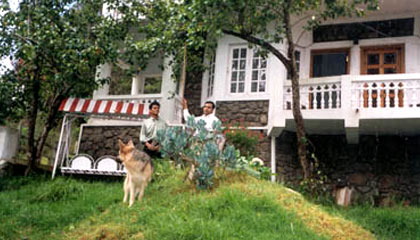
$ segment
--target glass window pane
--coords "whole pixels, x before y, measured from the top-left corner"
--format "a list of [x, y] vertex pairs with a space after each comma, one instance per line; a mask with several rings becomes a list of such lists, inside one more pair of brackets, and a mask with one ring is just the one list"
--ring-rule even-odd
[[262, 59], [261, 61], [261, 65], [260, 68], [266, 68], [267, 64], [267, 60], [266, 59]]
[[384, 64], [395, 64], [396, 62], [396, 54], [394, 53], [385, 53], [384, 56]]
[[241, 60], [240, 63], [240, 68], [241, 70], [245, 69], [246, 64], [246, 60]]
[[259, 85], [259, 92], [265, 92], [265, 88], [266, 82], [260, 82]]
[[262, 70], [260, 73], [260, 80], [265, 81], [266, 79], [266, 74], [265, 70]]
[[234, 59], [239, 57], [239, 49], [234, 49], [233, 52], [233, 57]]
[[238, 92], [244, 92], [244, 84], [245, 83], [241, 82], [240, 81], [239, 86]]
[[246, 58], [247, 51], [246, 53], [247, 49], [246, 48], [242, 48], [241, 51], [241, 56], [240, 54], [241, 58]]
[[396, 68], [385, 68], [384, 70], [384, 74], [392, 74], [397, 73]]
[[367, 70], [367, 74], [379, 74], [379, 69], [377, 68], [372, 68], [374, 69], [369, 69]]
[[239, 73], [239, 81], [244, 81], [245, 79], [245, 73], [246, 72], [242, 71], [240, 72]]
[[235, 70], [233, 73], [232, 71], [231, 81], [236, 81], [237, 79], [237, 73]]
[[379, 54], [369, 54], [367, 55], [368, 65], [375, 65], [379, 64]]
[[313, 77], [318, 77], [335, 76], [340, 75], [347, 74], [347, 52], [338, 52], [336, 53], [324, 53], [313, 55]]
[[252, 80], [258, 80], [258, 71], [254, 70], [253, 72], [252, 70]]
[[259, 59], [257, 58], [258, 59], [253, 59], [252, 67], [253, 69], [257, 69], [259, 64]]
[[257, 91], [257, 87], [258, 83], [256, 82], [252, 82], [251, 87], [251, 92], [256, 92]]
[[231, 83], [231, 88], [230, 92], [233, 93], [237, 92], [236, 91], [236, 83]]
[[237, 70], [238, 68], [238, 61], [233, 61], [232, 68], [233, 70]]

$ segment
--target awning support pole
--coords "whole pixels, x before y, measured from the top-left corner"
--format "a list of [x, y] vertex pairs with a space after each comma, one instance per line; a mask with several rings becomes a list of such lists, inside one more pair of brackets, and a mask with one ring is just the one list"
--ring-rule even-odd
[[52, 179], [54, 179], [56, 172], [56, 171], [58, 164], [59, 158], [61, 151], [61, 147], [64, 133], [65, 127], [67, 120], [67, 114], [66, 114], [63, 119], [61, 130], [61, 131], [57, 148], [54, 164], [52, 175]]

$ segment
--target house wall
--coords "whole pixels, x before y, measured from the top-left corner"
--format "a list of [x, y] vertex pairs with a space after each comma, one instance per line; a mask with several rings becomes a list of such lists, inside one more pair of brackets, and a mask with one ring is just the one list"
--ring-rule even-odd
[[358, 44], [354, 44], [353, 41], [342, 41], [318, 43], [313, 43], [312, 36], [312, 32], [303, 31], [301, 30], [302, 24], [294, 27], [294, 39], [298, 40], [297, 43], [297, 50], [301, 50], [301, 64], [300, 79], [310, 79], [310, 70], [311, 52], [312, 50], [346, 48], [350, 48], [350, 64], [349, 75], [359, 75], [361, 66], [360, 59], [360, 48], [368, 46], [393, 45], [404, 44], [405, 48], [405, 56], [404, 60], [405, 64], [405, 73], [419, 73], [420, 57], [420, 37], [419, 33], [420, 25], [420, 14], [415, 12], [411, 12], [395, 14], [383, 14], [379, 12], [362, 18], [336, 20], [333, 22], [327, 22], [324, 24], [371, 21], [375, 21], [414, 17], [414, 36], [386, 38], [366, 39], [359, 40]]
[[[420, 136], [405, 137], [401, 136], [375, 136], [369, 135], [361, 136], [359, 145], [348, 145], [344, 135], [314, 135], [309, 137], [314, 146], [310, 151], [314, 152], [321, 165], [321, 170], [328, 178], [327, 185], [331, 194], [336, 188], [347, 186], [354, 188], [353, 201], [372, 201], [377, 204], [385, 204], [393, 198], [416, 202], [420, 200], [420, 151], [418, 147], [420, 143]], [[303, 175], [297, 160], [296, 139], [295, 134], [291, 132], [285, 132], [276, 139], [277, 180], [298, 186]]]
[[266, 100], [251, 100], [249, 101], [217, 101], [217, 115], [222, 121], [225, 120], [244, 123], [247, 127], [261, 127], [266, 126], [268, 122], [268, 118], [269, 102]]

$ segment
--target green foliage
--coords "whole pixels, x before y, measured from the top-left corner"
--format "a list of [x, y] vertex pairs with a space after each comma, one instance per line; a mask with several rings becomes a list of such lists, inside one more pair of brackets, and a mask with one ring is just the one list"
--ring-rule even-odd
[[232, 145], [241, 152], [241, 154], [249, 158], [251, 156], [257, 156], [257, 148], [260, 138], [259, 134], [250, 130], [244, 125], [242, 121], [238, 123], [234, 123], [224, 122], [225, 126], [224, 133], [226, 137], [227, 142]]
[[[330, 193], [328, 193], [327, 184], [328, 178], [323, 172], [320, 166], [320, 162], [313, 152], [310, 157], [312, 159], [313, 167], [312, 171], [312, 175], [311, 177], [307, 179], [303, 179], [300, 183], [300, 189], [304, 194], [308, 194], [311, 198], [317, 199], [318, 198], [322, 198]], [[306, 140], [304, 141], [309, 141], [305, 138]]]
[[[12, 94], [12, 101], [4, 101], [13, 104], [14, 109], [0, 108], [0, 121], [4, 121], [4, 116], [11, 114], [18, 119], [24, 118], [28, 119], [28, 148], [31, 167], [41, 156], [44, 144], [50, 131], [56, 126], [61, 116], [58, 111], [61, 101], [67, 97], [88, 97], [102, 84], [108, 81], [108, 79], [95, 79], [96, 71], [98, 66], [107, 62], [116, 62], [120, 54], [121, 44], [125, 37], [129, 27], [129, 19], [114, 19], [101, 13], [104, 1], [100, 0], [84, 0], [80, 1], [72, 0], [46, 1], [20, 1], [17, 10], [10, 9], [8, 0], [0, 0], [0, 11], [2, 15], [0, 23], [0, 58], [12, 56], [15, 68], [9, 72], [10, 77], [2, 78], [0, 83], [2, 92], [10, 92], [10, 95], [2, 96], [0, 100], [8, 99]], [[41, 130], [37, 130], [37, 121], [41, 121]], [[14, 114], [18, 112], [23, 114]]]
[[16, 121], [21, 118], [25, 113], [23, 106], [24, 104], [23, 93], [24, 89], [20, 86], [18, 81], [11, 71], [9, 71], [3, 74], [5, 75], [0, 76], [0, 125], [4, 125], [9, 121]]
[[168, 157], [174, 160], [179, 164], [181, 164], [195, 167], [194, 177], [193, 179], [198, 189], [209, 189], [213, 184], [214, 173], [217, 162], [223, 167], [234, 167], [236, 162], [235, 159], [235, 150], [233, 146], [228, 146], [222, 151], [219, 150], [217, 142], [221, 136], [221, 122], [214, 122], [213, 126], [214, 132], [209, 132], [205, 127], [205, 122], [202, 120], [195, 122], [193, 115], [187, 121], [186, 128], [178, 127], [171, 127], [159, 132], [158, 133], [158, 141], [161, 147], [161, 151], [164, 157]]

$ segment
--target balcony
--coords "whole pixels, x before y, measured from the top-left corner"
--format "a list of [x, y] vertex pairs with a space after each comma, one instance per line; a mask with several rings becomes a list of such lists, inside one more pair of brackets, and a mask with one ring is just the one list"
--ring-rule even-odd
[[[394, 74], [390, 75], [361, 75], [353, 76], [349, 75], [305, 80], [301, 80], [300, 88], [301, 100], [300, 104], [308, 134], [347, 134], [349, 142], [357, 142], [358, 136], [362, 134], [391, 135], [413, 135], [420, 134], [420, 74]], [[295, 126], [291, 109], [292, 105], [292, 96], [291, 85], [288, 81], [284, 86], [283, 103], [281, 113], [284, 117], [284, 129], [293, 131]]]

